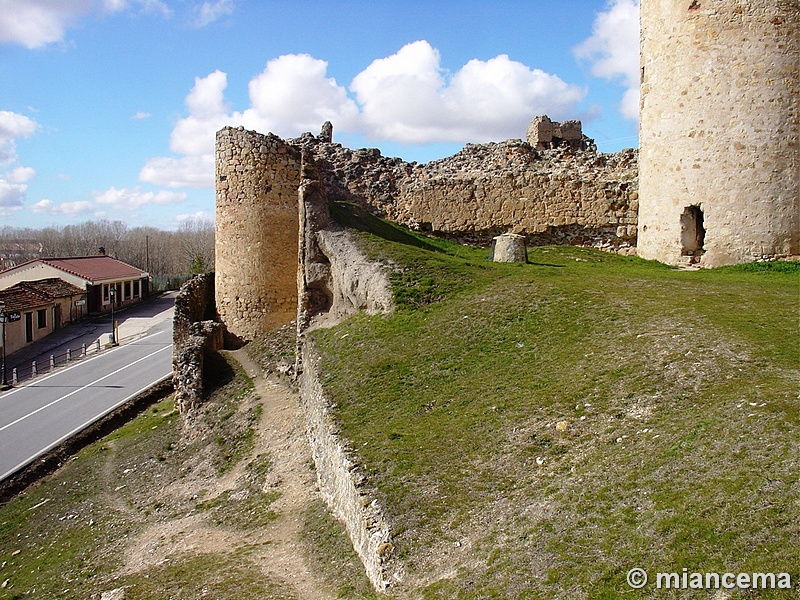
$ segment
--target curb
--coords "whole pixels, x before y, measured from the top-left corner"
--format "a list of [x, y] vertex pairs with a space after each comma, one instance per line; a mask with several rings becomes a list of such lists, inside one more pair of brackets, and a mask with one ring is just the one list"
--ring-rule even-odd
[[130, 398], [126, 402], [102, 416], [77, 434], [24, 465], [0, 483], [0, 504], [4, 504], [62, 466], [80, 450], [106, 436], [131, 420], [153, 404], [165, 398], [173, 391], [172, 374], [169, 374], [145, 390]]

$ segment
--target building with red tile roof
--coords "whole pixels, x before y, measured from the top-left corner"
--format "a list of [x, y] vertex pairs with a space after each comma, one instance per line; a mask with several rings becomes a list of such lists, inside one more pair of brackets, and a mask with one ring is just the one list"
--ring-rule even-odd
[[87, 291], [57, 278], [49, 278], [40, 280], [20, 282], [8, 288], [0, 290], [0, 310], [5, 316], [5, 340], [6, 354], [10, 354], [30, 343], [37, 341], [64, 325], [77, 320], [86, 315], [86, 305]]
[[149, 276], [147, 272], [102, 253], [94, 256], [59, 258], [37, 258], [0, 272], [0, 290], [6, 289], [19, 283], [56, 278], [84, 290], [87, 295], [87, 307], [89, 313], [97, 313], [111, 310], [112, 296], [116, 307], [136, 302], [147, 296]]

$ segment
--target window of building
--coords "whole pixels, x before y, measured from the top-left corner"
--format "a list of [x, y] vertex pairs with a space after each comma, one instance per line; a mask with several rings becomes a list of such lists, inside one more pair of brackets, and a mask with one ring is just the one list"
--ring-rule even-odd
[[124, 294], [123, 299], [130, 299], [131, 297], [131, 283], [130, 281], [126, 281], [125, 283], [124, 281]]
[[108, 285], [104, 285], [102, 286], [103, 294], [103, 299], [104, 303], [108, 303], [109, 299], [109, 287]]
[[140, 282], [141, 281], [137, 280], [133, 282], [133, 296], [137, 298], [141, 296], [140, 289]]
[[41, 309], [37, 311], [37, 319], [38, 329], [42, 329], [47, 327], [47, 309]]

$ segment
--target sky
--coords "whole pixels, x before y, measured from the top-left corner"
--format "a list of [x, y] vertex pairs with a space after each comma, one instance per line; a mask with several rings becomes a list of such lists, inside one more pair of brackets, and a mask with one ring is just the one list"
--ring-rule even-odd
[[466, 144], [524, 138], [527, 125], [536, 115], [547, 114], [552, 120], [581, 119], [584, 133], [595, 140], [600, 152], [638, 146], [639, 61], [637, 0], [0, 0], [0, 226], [43, 228], [103, 219], [172, 230], [188, 219], [214, 219], [214, 133], [228, 124], [293, 138], [308, 130], [316, 135], [327, 119], [334, 124], [334, 141], [351, 148], [376, 147], [384, 154], [422, 163], [456, 153]]

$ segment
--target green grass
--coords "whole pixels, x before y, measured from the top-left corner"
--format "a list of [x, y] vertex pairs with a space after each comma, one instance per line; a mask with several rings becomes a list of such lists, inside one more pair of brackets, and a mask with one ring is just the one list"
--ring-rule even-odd
[[380, 597], [375, 591], [364, 572], [363, 567], [342, 524], [332, 517], [319, 499], [304, 513], [303, 534], [306, 545], [306, 553], [310, 566], [321, 574], [326, 581], [337, 582], [335, 589], [336, 597], [351, 600], [376, 600]]
[[[264, 543], [261, 531], [277, 517], [272, 505], [279, 495], [273, 487], [264, 488], [273, 468], [271, 456], [253, 452], [254, 433], [260, 414], [260, 405], [253, 400], [253, 384], [236, 365], [221, 358], [210, 373], [217, 386], [192, 423], [193, 435], [187, 436], [171, 397], [159, 403], [103, 439], [83, 449], [52, 475], [0, 506], [0, 600], [98, 598], [102, 592], [125, 587], [128, 600], [149, 600], [214, 598], [220, 600], [251, 598], [270, 600], [293, 600], [298, 597], [286, 589], [285, 583], [264, 573], [262, 561]], [[205, 535], [202, 540], [223, 540], [182, 551], [192, 534]], [[341, 559], [329, 556], [324, 545], [317, 550], [319, 562]], [[330, 585], [349, 585], [351, 578], [339, 580], [333, 571]], [[220, 476], [228, 479], [223, 492], [218, 493]], [[190, 531], [193, 522], [204, 531]]]
[[[368, 255], [385, 259], [396, 269], [392, 281], [399, 310], [393, 316], [358, 316], [332, 329], [314, 331], [313, 338], [323, 356], [324, 386], [337, 404], [343, 435], [353, 443], [395, 524], [398, 550], [409, 575], [407, 585], [426, 598], [609, 598], [632, 592], [624, 581], [627, 570], [637, 565], [654, 571], [789, 571], [800, 585], [800, 519], [797, 441], [800, 437], [798, 319], [800, 280], [797, 263], [772, 263], [714, 270], [682, 271], [651, 262], [574, 247], [529, 248], [529, 264], [492, 264], [485, 252], [402, 231], [346, 208], [358, 225], [360, 242]], [[758, 597], [798, 597], [784, 591]]]

